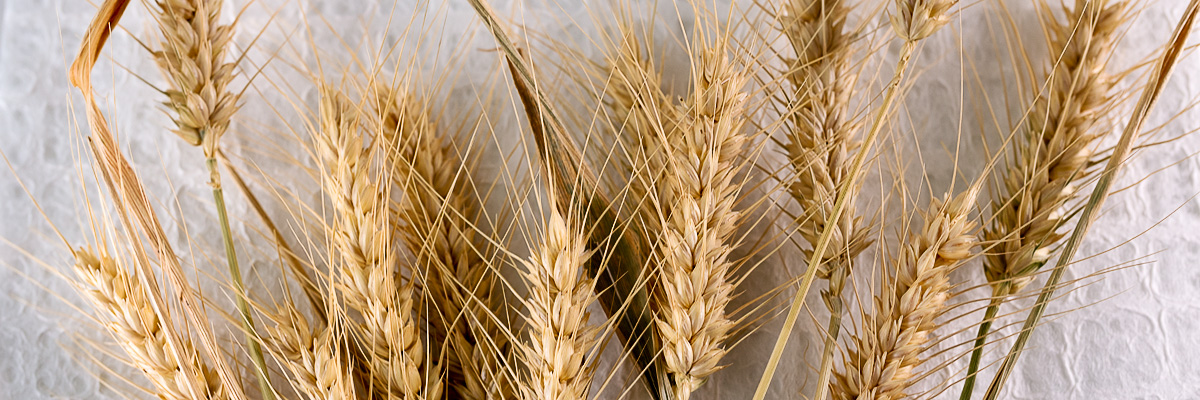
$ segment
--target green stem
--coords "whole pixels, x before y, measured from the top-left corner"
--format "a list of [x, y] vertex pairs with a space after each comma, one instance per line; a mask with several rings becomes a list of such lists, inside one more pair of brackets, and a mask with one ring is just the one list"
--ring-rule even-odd
[[960, 395], [960, 400], [970, 400], [974, 387], [984, 346], [986, 345], [986, 338], [990, 334], [990, 330], [1003, 298], [995, 295], [992, 299], [985, 312], [979, 328], [972, 352], [963, 389]]
[[254, 325], [247, 300], [235, 249], [230, 230], [223, 192], [220, 182], [220, 177], [216, 157], [209, 157], [206, 162], [210, 175], [210, 184], [222, 231], [224, 246], [231, 278], [236, 295], [237, 305], [241, 315], [241, 320], [259, 384], [263, 400], [275, 400], [274, 393], [270, 386], [267, 368], [262, 352], [260, 342], [254, 330]]

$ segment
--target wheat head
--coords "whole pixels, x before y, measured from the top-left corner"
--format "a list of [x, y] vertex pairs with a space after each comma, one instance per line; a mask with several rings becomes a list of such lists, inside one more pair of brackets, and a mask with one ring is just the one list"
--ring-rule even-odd
[[969, 215], [979, 191], [975, 187], [951, 199], [933, 201], [921, 230], [910, 235], [893, 264], [895, 273], [884, 281], [881, 294], [875, 297], [873, 312], [862, 315], [860, 331], [851, 339], [856, 348], [848, 353], [842, 370], [835, 372], [836, 379], [831, 385], [832, 399], [900, 399], [906, 397], [905, 390], [916, 382], [914, 370], [922, 363], [921, 353], [932, 340], [933, 330], [939, 326], [934, 321], [945, 309], [950, 293], [949, 273], [969, 257], [978, 240], [975, 235], [976, 223]]
[[672, 377], [676, 398], [686, 400], [707, 377], [721, 368], [719, 364], [726, 351], [723, 344], [734, 322], [725, 314], [725, 307], [732, 298], [733, 286], [729, 279], [732, 265], [728, 255], [734, 246], [730, 241], [738, 226], [739, 212], [734, 209], [739, 187], [734, 180], [749, 140], [742, 132], [747, 94], [741, 92], [747, 78], [732, 64], [720, 45], [698, 51], [693, 69], [693, 92], [686, 101], [687, 109], [678, 134], [673, 136], [664, 182], [670, 213], [664, 217], [658, 251], [661, 261], [657, 323], [663, 344], [663, 356], [668, 374]]
[[[449, 347], [446, 357], [447, 387], [457, 398], [484, 399], [492, 397], [501, 389], [498, 353], [505, 341], [492, 317], [490, 293], [494, 287], [495, 275], [481, 257], [480, 249], [475, 240], [474, 214], [465, 167], [453, 145], [452, 138], [438, 130], [427, 105], [414, 94], [380, 85], [374, 93], [381, 140], [385, 143], [394, 180], [403, 193], [397, 216], [401, 221], [401, 238], [410, 252], [416, 256], [415, 265], [425, 274], [423, 287], [428, 298], [432, 300], [438, 315], [431, 318], [433, 341], [446, 342]], [[497, 340], [496, 348], [489, 348], [488, 340]]]
[[896, 0], [897, 11], [889, 17], [894, 31], [903, 39], [910, 42], [915, 42], [930, 36], [950, 21], [949, 9], [956, 4], [958, 0]]
[[169, 400], [212, 400], [229, 398], [215, 372], [206, 366], [188, 340], [182, 341], [177, 349], [168, 345], [163, 330], [163, 324], [149, 303], [139, 281], [130, 275], [118, 265], [117, 261], [101, 253], [97, 255], [86, 249], [79, 249], [74, 252], [76, 260], [74, 271], [89, 301], [103, 315], [101, 319], [112, 332], [121, 348], [129, 355], [131, 365], [141, 370], [151, 382], [161, 398]]
[[[793, 0], [784, 7], [784, 32], [796, 54], [785, 77], [794, 89], [791, 121], [784, 146], [795, 175], [788, 189], [795, 201], [801, 205], [802, 213], [798, 215], [799, 235], [814, 246], [828, 224], [826, 218], [832, 214], [839, 190], [847, 190], [847, 204], [854, 204], [857, 188], [844, 185], [852, 172], [850, 160], [861, 144], [854, 139], [857, 127], [848, 115], [853, 82], [849, 67], [852, 39], [845, 29], [845, 22], [849, 9], [839, 0]], [[868, 229], [852, 207], [846, 207], [836, 226], [827, 227], [834, 230], [829, 245], [832, 250], [823, 254], [817, 277], [829, 280], [829, 288], [821, 294], [828, 308], [835, 309], [848, 276], [851, 260], [868, 246]]]
[[1067, 217], [1065, 207], [1079, 196], [1076, 186], [1086, 179], [1096, 146], [1107, 130], [1100, 122], [1103, 113], [1113, 103], [1112, 88], [1116, 80], [1103, 70], [1111, 53], [1127, 2], [1099, 0], [1077, 0], [1064, 21], [1053, 19], [1047, 27], [1051, 35], [1051, 54], [1062, 56], [1050, 71], [1047, 95], [1037, 98], [1025, 129], [1014, 147], [1013, 161], [1003, 173], [1001, 187], [992, 203], [994, 221], [983, 237], [996, 247], [985, 259], [984, 270], [996, 297], [1003, 297], [1018, 293], [1034, 280], [1034, 274], [1050, 257], [1055, 246], [1064, 236], [1059, 231]]
[[176, 126], [175, 133], [190, 144], [201, 146], [207, 158], [215, 159], [219, 140], [226, 130], [234, 113], [238, 107], [238, 95], [229, 91], [228, 86], [235, 75], [235, 64], [225, 61], [225, 52], [233, 33], [232, 25], [219, 25], [221, 0], [158, 0], [154, 12], [162, 36], [159, 50], [153, 52], [158, 65], [168, 78], [170, 85], [166, 92], [168, 99], [166, 106], [175, 113], [172, 117]]
[[526, 400], [586, 400], [594, 367], [590, 358], [599, 341], [600, 327], [587, 324], [590, 314], [587, 309], [596, 299], [593, 279], [585, 275], [584, 264], [593, 253], [586, 248], [587, 237], [578, 231], [579, 227], [563, 218], [557, 209], [551, 208], [551, 214], [541, 241], [530, 260], [525, 263], [523, 274], [530, 292], [525, 302], [528, 312], [527, 322], [529, 332], [528, 341], [519, 346], [528, 370], [520, 391], [521, 397]]
[[413, 283], [400, 284], [398, 258], [392, 248], [395, 241], [388, 207], [382, 192], [370, 176], [371, 151], [364, 147], [357, 110], [341, 92], [327, 84], [320, 87], [320, 124], [315, 141], [316, 153], [323, 166], [321, 173], [325, 193], [332, 197], [335, 214], [332, 236], [335, 249], [341, 259], [335, 261], [340, 267], [341, 289], [348, 305], [362, 314], [363, 320], [357, 327], [367, 342], [369, 370], [373, 390], [382, 396], [406, 399], [434, 398], [440, 387], [423, 388], [421, 370], [424, 354], [419, 329], [413, 316]]

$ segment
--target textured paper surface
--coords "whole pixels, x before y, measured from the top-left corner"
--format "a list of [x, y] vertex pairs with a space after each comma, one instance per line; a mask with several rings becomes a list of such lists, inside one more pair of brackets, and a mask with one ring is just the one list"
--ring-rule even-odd
[[[81, 180], [92, 181], [90, 169], [76, 166], [84, 149], [81, 97], [67, 86], [64, 71], [95, 8], [84, 0], [0, 0], [0, 146], [21, 181], [6, 171], [0, 173], [0, 263], [0, 399], [64, 399], [123, 398], [107, 387], [137, 373], [102, 355], [106, 367], [96, 366], [90, 342], [113, 348], [104, 332], [75, 308], [84, 304], [59, 274], [70, 273], [67, 245], [79, 246], [88, 238]], [[1189, 200], [1200, 188], [1196, 160], [1188, 156], [1200, 148], [1200, 139], [1189, 137], [1136, 155], [1120, 181], [1120, 188], [1149, 176], [1137, 186], [1113, 196], [1080, 253], [1087, 258], [1072, 266], [1065, 279], [1086, 279], [1049, 308], [1052, 314], [1089, 306], [1048, 320], [1036, 333], [1005, 394], [1015, 399], [1200, 399], [1200, 267], [1200, 205]], [[1013, 89], [1012, 66], [994, 35], [1003, 28], [995, 1], [975, 2], [920, 50], [917, 72], [899, 121], [890, 130], [899, 143], [884, 150], [902, 155], [910, 182], [922, 182], [917, 156], [926, 163], [924, 191], [939, 195], [952, 187], [956, 134], [961, 133], [958, 180], [979, 175], [987, 155], [982, 135], [994, 150], [1000, 136], [980, 93], [988, 93], [995, 108], [1005, 108], [1002, 92]], [[256, 1], [244, 13], [235, 41], [245, 49], [266, 25], [249, 58], [251, 72], [277, 50], [281, 62], [274, 62], [247, 92], [246, 106], [225, 143], [236, 157], [254, 159], [265, 173], [284, 182], [312, 182], [297, 165], [311, 165], [300, 147], [270, 148], [262, 139], [285, 129], [284, 120], [304, 136], [299, 120], [279, 92], [288, 85], [312, 107], [315, 96], [310, 83], [286, 63], [316, 64], [307, 32], [295, 30], [307, 19], [332, 77], [351, 61], [347, 55], [369, 56], [362, 49], [403, 38], [402, 26], [419, 6], [399, 4], [386, 34], [391, 7], [364, 0]], [[165, 130], [170, 122], [158, 108], [159, 94], [127, 71], [133, 71], [157, 85], [163, 82], [147, 55], [129, 35], [148, 38], [154, 33], [143, 5], [133, 5], [94, 73], [106, 112], [123, 136], [123, 145], [159, 206], [160, 215], [185, 260], [202, 266], [201, 285], [222, 310], [232, 310], [227, 293], [213, 282], [224, 278], [219, 241], [198, 150], [184, 145]], [[415, 41], [431, 54], [436, 48], [465, 49], [460, 60], [444, 54], [426, 60], [426, 74], [451, 65], [467, 71], [462, 84], [441, 91], [455, 101], [471, 105], [488, 77], [497, 74], [496, 54], [485, 34], [465, 35], [478, 21], [464, 1], [424, 9], [443, 33]], [[773, 386], [771, 398], [794, 398], [798, 392], [811, 393], [820, 343], [813, 322], [826, 320], [815, 287], [808, 301], [815, 311], [803, 315]], [[698, 398], [735, 398], [752, 392], [780, 325], [768, 323], [730, 352], [728, 369], [716, 375]], [[500, 13], [559, 40], [586, 42], [581, 32], [596, 32], [589, 13], [574, 1], [523, 4], [495, 2]], [[1149, 1], [1117, 48], [1111, 69], [1127, 68], [1144, 60], [1166, 39], [1186, 0]], [[1167, 121], [1200, 94], [1196, 56], [1184, 60], [1148, 126], [1166, 125], [1159, 138], [1176, 137], [1198, 125], [1195, 111]], [[257, 275], [249, 280], [251, 291], [277, 293], [278, 270], [268, 246], [243, 249], [242, 262]], [[798, 254], [786, 252], [766, 261], [746, 283], [752, 295], [785, 280], [802, 263]], [[1012, 0], [1008, 7], [1039, 71], [1047, 61], [1034, 11], [1023, 0]], [[238, 194], [230, 197], [234, 234], [246, 241], [260, 240], [259, 224]], [[895, 44], [868, 60], [867, 75], [886, 75], [895, 58]], [[983, 279], [977, 263], [953, 275], [963, 289], [978, 286]], [[493, 113], [498, 132], [517, 132], [511, 109]], [[938, 356], [960, 375], [967, 362], [951, 358], [966, 351], [959, 346]], [[314, 185], [296, 183], [291, 194], [312, 204]], [[867, 200], [879, 199], [880, 178], [875, 173], [867, 178]], [[1009, 306], [1000, 324], [1017, 323], [1025, 314]], [[1087, 275], [1118, 264], [1131, 266], [1091, 280]], [[938, 349], [967, 341], [971, 332], [947, 338]], [[665, 25], [678, 25], [669, 2], [663, 2]], [[510, 150], [520, 138], [504, 133], [498, 142]], [[959, 328], [979, 319], [974, 312], [951, 324]], [[976, 287], [959, 298], [978, 299], [987, 292]], [[858, 294], [867, 294], [871, 279], [859, 278]], [[501, 163], [493, 153], [481, 177]], [[938, 372], [929, 381], [953, 380], [957, 377]], [[240, 340], [218, 322], [226, 341]], [[611, 350], [602, 363], [603, 372], [614, 362]], [[1120, 87], [1135, 84], [1141, 76], [1132, 74]], [[296, 160], [267, 158], [284, 151]], [[936, 397], [958, 397], [954, 388]], [[330, 34], [325, 24], [338, 30], [342, 37]], [[101, 200], [92, 186], [87, 195]], [[276, 201], [271, 212], [282, 215]], [[882, 18], [867, 23], [882, 27]]]

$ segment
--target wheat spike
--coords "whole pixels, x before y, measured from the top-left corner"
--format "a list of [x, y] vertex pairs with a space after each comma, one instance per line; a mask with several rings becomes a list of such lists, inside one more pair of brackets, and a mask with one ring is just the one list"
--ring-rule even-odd
[[321, 85], [320, 126], [316, 136], [316, 152], [323, 166], [321, 170], [325, 193], [332, 197], [335, 216], [332, 237], [339, 258], [343, 293], [348, 305], [362, 314], [364, 320], [359, 327], [367, 343], [369, 370], [373, 390], [385, 397], [408, 399], [436, 398], [440, 388], [436, 384], [423, 390], [421, 370], [424, 354], [419, 331], [413, 316], [413, 283], [404, 284], [398, 283], [399, 265], [397, 256], [392, 248], [394, 241], [389, 211], [383, 194], [369, 176], [371, 152], [363, 146], [357, 111], [343, 94], [328, 85]]
[[1046, 95], [1036, 100], [1027, 125], [1013, 150], [1013, 161], [1003, 173], [1002, 188], [992, 203], [994, 222], [985, 233], [985, 240], [996, 243], [994, 251], [989, 253], [984, 263], [986, 275], [996, 297], [1005, 297], [1019, 292], [1033, 281], [1035, 272], [1049, 259], [1055, 246], [1064, 236], [1059, 231], [1065, 221], [1067, 204], [1078, 197], [1076, 185], [1090, 175], [1087, 170], [1098, 142], [1107, 131], [1100, 122], [1103, 113], [1114, 102], [1111, 92], [1115, 79], [1103, 71], [1116, 39], [1116, 30], [1124, 20], [1125, 3], [1099, 0], [1077, 0], [1073, 8], [1067, 10], [1065, 22], [1056, 20], [1046, 25], [1051, 35], [1051, 54], [1061, 57], [1051, 71]]
[[336, 339], [332, 324], [319, 328], [311, 328], [306, 318], [293, 308], [289, 306], [274, 315], [277, 326], [268, 329], [267, 343], [294, 379], [290, 380], [297, 390], [311, 400], [351, 400], [356, 399], [354, 380], [347, 368], [347, 356]]
[[589, 313], [586, 309], [597, 299], [594, 290], [594, 279], [585, 276], [584, 264], [593, 253], [586, 248], [587, 238], [574, 223], [565, 220], [555, 208], [551, 208], [551, 214], [540, 244], [529, 261], [525, 263], [524, 277], [529, 287], [529, 296], [525, 301], [528, 312], [529, 339], [520, 347], [528, 370], [520, 392], [524, 400], [586, 400], [594, 367], [589, 356], [598, 344], [600, 327], [588, 325]]
[[190, 144], [201, 146], [207, 158], [215, 158], [220, 138], [227, 128], [238, 106], [238, 96], [227, 89], [235, 74], [235, 65], [225, 61], [225, 51], [233, 33], [231, 25], [219, 25], [221, 0], [158, 0], [154, 12], [162, 36], [161, 49], [153, 53], [158, 65], [167, 76], [171, 86], [166, 91], [168, 98], [166, 106], [174, 112], [173, 119], [176, 125], [175, 133]]
[[684, 400], [710, 375], [720, 369], [719, 363], [725, 352], [724, 341], [734, 323], [725, 315], [725, 308], [732, 296], [733, 288], [729, 278], [732, 263], [727, 257], [734, 246], [730, 241], [738, 226], [739, 212], [733, 209], [739, 186], [733, 182], [749, 139], [741, 132], [745, 119], [746, 94], [741, 91], [746, 79], [722, 52], [719, 45], [697, 53], [697, 63], [693, 68], [693, 92], [687, 100], [687, 109], [678, 134], [673, 137], [664, 183], [670, 212], [662, 222], [663, 230], [658, 250], [662, 261], [657, 323], [664, 345], [663, 356], [667, 370], [674, 382], [675, 397]]
[[846, 357], [843, 370], [836, 372], [836, 381], [831, 383], [832, 399], [900, 399], [906, 397], [905, 390], [916, 382], [914, 370], [922, 363], [921, 353], [932, 340], [933, 331], [938, 326], [934, 320], [945, 310], [951, 287], [948, 278], [950, 272], [971, 256], [971, 249], [978, 243], [975, 234], [976, 222], [968, 216], [977, 198], [978, 188], [973, 188], [951, 199], [934, 200], [921, 230], [910, 235], [893, 264], [895, 274], [885, 279], [881, 294], [875, 297], [873, 313], [863, 313], [861, 330], [851, 340], [856, 346]]
[[394, 171], [393, 179], [403, 192], [398, 215], [402, 222], [401, 237], [411, 253], [416, 255], [416, 266], [425, 273], [424, 289], [436, 308], [438, 316], [431, 318], [434, 342], [448, 341], [447, 363], [448, 388], [457, 398], [484, 399], [497, 396], [500, 390], [507, 390], [501, 382], [498, 354], [507, 343], [491, 316], [490, 291], [494, 288], [495, 275], [481, 257], [475, 238], [476, 231], [470, 219], [474, 217], [464, 165], [455, 150], [451, 137], [439, 132], [427, 105], [414, 94], [379, 85], [374, 93], [381, 137], [387, 145], [389, 162]]
[[[826, 218], [832, 213], [839, 190], [848, 190], [846, 204], [853, 204], [857, 188], [842, 185], [849, 178], [851, 157], [861, 145], [854, 140], [857, 127], [847, 116], [853, 81], [848, 68], [851, 37], [843, 30], [848, 9], [840, 0], [797, 0], [788, 3], [784, 16], [784, 31], [796, 53], [787, 78], [796, 91], [792, 101], [796, 104], [785, 146], [796, 177], [789, 187], [792, 197], [802, 206], [802, 213], [797, 219], [800, 224], [799, 234], [810, 244], [815, 245], [827, 223]], [[854, 207], [847, 207], [832, 232], [829, 246], [831, 250], [824, 254], [816, 276], [829, 280], [829, 289], [821, 293], [827, 306], [834, 311], [849, 272], [851, 260], [868, 246], [867, 229], [860, 217], [855, 215]]]
[[79, 249], [74, 252], [76, 260], [74, 270], [88, 299], [103, 315], [101, 319], [112, 332], [121, 348], [130, 356], [131, 365], [143, 371], [157, 390], [160, 397], [169, 400], [212, 400], [229, 398], [214, 371], [205, 365], [189, 341], [183, 340], [178, 349], [168, 346], [163, 330], [163, 322], [153, 310], [140, 283], [120, 267], [115, 260], [102, 253], [98, 255], [86, 249]]

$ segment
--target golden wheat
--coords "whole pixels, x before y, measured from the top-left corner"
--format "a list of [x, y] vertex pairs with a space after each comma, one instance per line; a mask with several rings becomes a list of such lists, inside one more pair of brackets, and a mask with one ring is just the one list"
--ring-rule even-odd
[[969, 257], [977, 241], [974, 231], [977, 223], [969, 216], [979, 190], [973, 188], [951, 199], [932, 201], [922, 229], [911, 234], [893, 262], [895, 272], [883, 282], [882, 292], [874, 298], [874, 310], [861, 316], [861, 330], [851, 339], [855, 346], [846, 357], [843, 369], [836, 372], [836, 382], [831, 382], [831, 394], [834, 399], [900, 399], [906, 397], [905, 390], [915, 383], [915, 369], [922, 363], [921, 352], [931, 343], [934, 329], [939, 326], [935, 319], [945, 310], [951, 287], [948, 274]]
[[[394, 180], [403, 194], [398, 215], [402, 224], [401, 237], [411, 253], [416, 255], [415, 265], [425, 273], [423, 287], [437, 310], [437, 316], [431, 318], [433, 342], [449, 341], [445, 367], [449, 378], [446, 386], [457, 398], [482, 399], [493, 397], [501, 389], [498, 354], [506, 342], [491, 317], [490, 291], [494, 288], [495, 275], [483, 261], [475, 241], [474, 212], [470, 200], [467, 173], [450, 137], [438, 131], [428, 107], [414, 94], [379, 85], [374, 93], [381, 138], [386, 145]], [[496, 349], [488, 348], [490, 339], [494, 341]]]
[[333, 227], [333, 242], [340, 259], [335, 261], [340, 265], [343, 294], [348, 305], [362, 314], [363, 322], [360, 326], [366, 345], [372, 389], [382, 396], [407, 399], [434, 398], [441, 388], [435, 383], [431, 388], [424, 388], [421, 370], [424, 354], [419, 331], [413, 316], [413, 284], [400, 284], [396, 276], [399, 272], [398, 257], [392, 249], [394, 242], [388, 207], [378, 185], [369, 177], [371, 151], [364, 147], [359, 128], [360, 120], [357, 111], [341, 91], [323, 84], [320, 89], [320, 123], [315, 142], [318, 157], [323, 166], [321, 170], [325, 194], [332, 197], [335, 216]]
[[600, 327], [587, 324], [590, 314], [586, 309], [597, 299], [594, 290], [594, 279], [585, 276], [584, 264], [592, 254], [586, 247], [586, 236], [578, 232], [579, 227], [564, 218], [553, 207], [542, 240], [529, 261], [525, 263], [524, 277], [530, 291], [525, 302], [528, 311], [529, 341], [521, 345], [521, 353], [528, 368], [521, 390], [521, 397], [526, 400], [552, 399], [557, 400], [585, 400], [592, 379], [594, 348], [598, 345]]
[[677, 135], [673, 136], [664, 184], [671, 213], [664, 216], [662, 236], [658, 250], [662, 260], [657, 324], [664, 344], [663, 355], [667, 369], [673, 380], [675, 397], [684, 400], [710, 375], [720, 369], [720, 361], [726, 352], [724, 342], [733, 324], [724, 311], [735, 290], [729, 279], [732, 263], [727, 257], [734, 246], [730, 241], [738, 226], [739, 213], [734, 208], [739, 186], [734, 180], [749, 140], [742, 132], [747, 95], [741, 91], [746, 79], [723, 52], [725, 47], [719, 45], [698, 51], [692, 73], [693, 92], [686, 102], [687, 110]]
[[74, 252], [76, 262], [74, 270], [88, 298], [96, 309], [103, 314], [103, 320], [111, 331], [121, 347], [130, 357], [130, 364], [143, 372], [158, 391], [160, 397], [171, 400], [188, 400], [229, 399], [215, 373], [205, 366], [189, 342], [185, 340], [170, 347], [163, 332], [163, 324], [149, 303], [139, 281], [131, 276], [118, 265], [117, 261], [101, 253], [97, 255], [86, 249], [79, 249]]
[[1051, 36], [1050, 54], [1060, 57], [1051, 70], [1046, 95], [1038, 98], [1030, 113], [1029, 120], [1013, 150], [1013, 161], [1003, 173], [1002, 186], [992, 204], [994, 222], [985, 233], [985, 240], [996, 244], [985, 260], [984, 269], [996, 297], [1003, 297], [1018, 293], [1032, 281], [1035, 273], [1051, 256], [1056, 243], [1064, 237], [1059, 231], [1069, 213], [1064, 208], [1079, 196], [1076, 186], [1090, 175], [1087, 170], [1098, 142], [1107, 131], [1101, 122], [1103, 113], [1113, 102], [1111, 91], [1115, 79], [1104, 71], [1115, 42], [1117, 30], [1125, 19], [1123, 13], [1127, 3], [1101, 0], [1077, 0], [1063, 21], [1050, 17], [1046, 27]]

